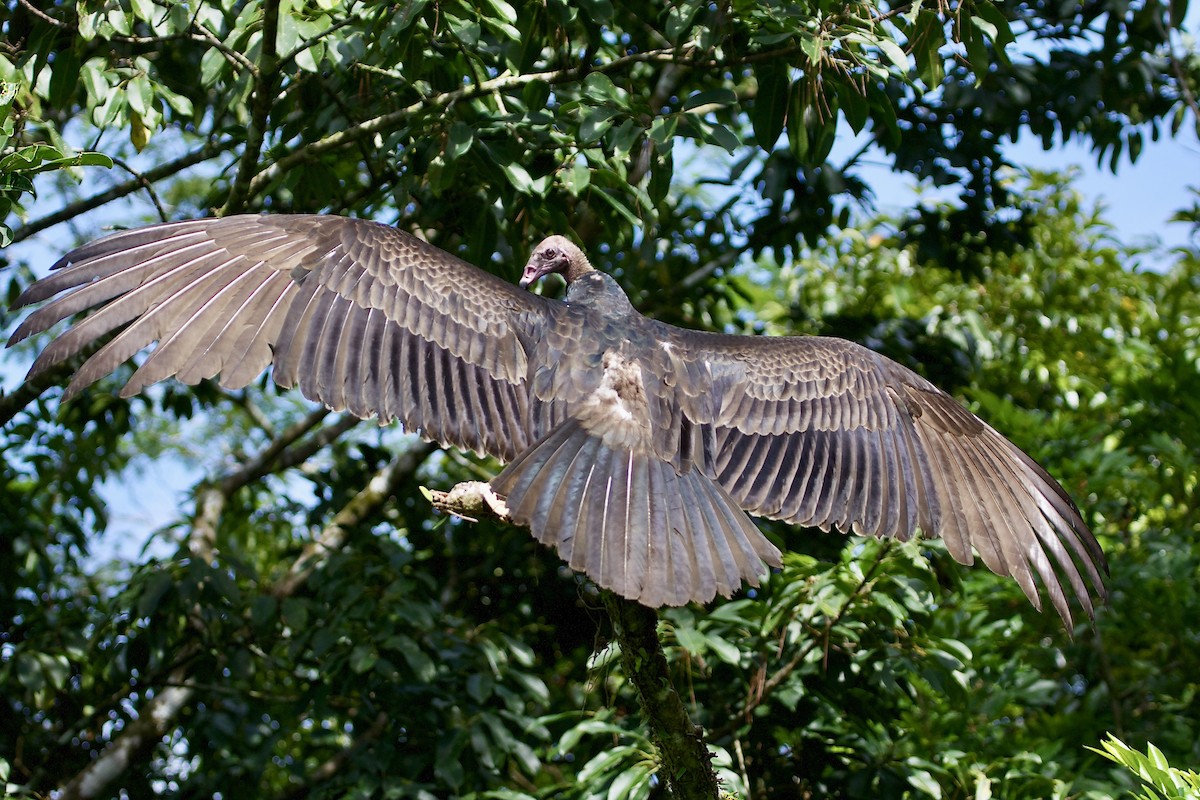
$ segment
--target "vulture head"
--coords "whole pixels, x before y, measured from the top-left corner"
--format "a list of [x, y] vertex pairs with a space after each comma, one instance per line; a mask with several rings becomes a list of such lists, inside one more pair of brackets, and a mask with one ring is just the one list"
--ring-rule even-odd
[[554, 235], [545, 239], [535, 248], [526, 265], [519, 283], [520, 287], [527, 289], [547, 274], [557, 273], [562, 275], [569, 285], [583, 275], [595, 270], [580, 248], [564, 236]]

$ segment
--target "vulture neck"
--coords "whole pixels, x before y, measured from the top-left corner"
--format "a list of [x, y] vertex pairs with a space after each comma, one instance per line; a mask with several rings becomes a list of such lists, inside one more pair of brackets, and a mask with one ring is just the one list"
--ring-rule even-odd
[[565, 297], [566, 303], [583, 306], [598, 312], [606, 318], [615, 319], [637, 314], [628, 297], [616, 281], [605, 273], [592, 269], [589, 264], [588, 270], [579, 278], [569, 282]]
[[591, 264], [586, 255], [580, 250], [572, 246], [566, 268], [561, 272], [569, 287], [577, 282], [586, 275], [597, 272]]

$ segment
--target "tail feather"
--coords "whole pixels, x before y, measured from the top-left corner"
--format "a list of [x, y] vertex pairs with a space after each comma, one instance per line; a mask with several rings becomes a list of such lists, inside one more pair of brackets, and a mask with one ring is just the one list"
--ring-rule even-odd
[[506, 497], [513, 521], [529, 527], [539, 542], [554, 547], [571, 568], [584, 572], [601, 586], [651, 607], [710, 601], [717, 592], [728, 597], [746, 582], [757, 587], [764, 562], [778, 567], [780, 555], [723, 488], [695, 468], [681, 475], [651, 453], [611, 447], [574, 420], [567, 420], [514, 460], [492, 483], [493, 489]]

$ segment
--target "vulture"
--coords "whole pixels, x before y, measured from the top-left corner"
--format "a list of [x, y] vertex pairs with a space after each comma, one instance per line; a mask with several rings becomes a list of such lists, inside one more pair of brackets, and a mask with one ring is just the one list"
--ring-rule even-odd
[[[975, 552], [993, 572], [1012, 577], [1040, 610], [1043, 592], [1069, 628], [1075, 602], [1094, 618], [1093, 597], [1104, 598], [1105, 555], [1066, 492], [1031, 458], [929, 381], [872, 350], [838, 338], [741, 336], [682, 329], [640, 315], [612, 277], [593, 268], [582, 250], [562, 235], [549, 236], [531, 254], [518, 288], [396, 228], [370, 221], [327, 215], [245, 215], [162, 224], [116, 233], [71, 251], [16, 300], [17, 308], [55, 298], [28, 316], [11, 336], [9, 346], [89, 309], [96, 309], [53, 340], [32, 364], [30, 378], [72, 357], [113, 331], [120, 331], [85, 360], [65, 390], [68, 398], [154, 344], [121, 391], [124, 397], [171, 376], [189, 384], [213, 377], [229, 389], [244, 387], [270, 366], [274, 381], [334, 410], [402, 426], [438, 443], [496, 457], [507, 464], [490, 486], [506, 499], [512, 519], [596, 584], [650, 607], [703, 603], [757, 581], [782, 556], [745, 513], [807, 526], [906, 541], [916, 534], [942, 538], [958, 563], [971, 564]], [[568, 287], [561, 301], [524, 290], [551, 272], [562, 274]]]

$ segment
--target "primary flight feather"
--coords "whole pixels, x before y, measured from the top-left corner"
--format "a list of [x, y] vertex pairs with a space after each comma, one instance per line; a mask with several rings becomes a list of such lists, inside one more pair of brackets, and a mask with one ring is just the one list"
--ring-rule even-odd
[[[31, 377], [75, 355], [112, 331], [120, 331], [86, 360], [66, 389], [71, 396], [154, 344], [121, 392], [125, 397], [171, 375], [189, 384], [212, 377], [228, 388], [244, 387], [270, 365], [275, 381], [331, 408], [402, 425], [440, 443], [488, 454], [508, 463], [491, 485], [507, 499], [513, 519], [600, 585], [653, 608], [728, 596], [781, 558], [744, 512], [803, 525], [905, 540], [917, 532], [943, 538], [954, 559], [970, 564], [976, 551], [990, 570], [1013, 577], [1039, 609], [1043, 592], [1068, 625], [1073, 621], [1068, 594], [1092, 617], [1106, 567], [1100, 547], [1061, 486], [1023, 452], [928, 381], [869, 349], [835, 338], [731, 336], [677, 328], [640, 315], [613, 279], [594, 269], [580, 249], [563, 236], [550, 236], [535, 249], [517, 288], [393, 227], [334, 215], [234, 216], [167, 224], [114, 234], [69, 253], [17, 299], [17, 307], [50, 300], [20, 324], [9, 345], [88, 309], [97, 309], [50, 343], [31, 368]], [[548, 299], [522, 290], [551, 272], [567, 279], [565, 300]]]

